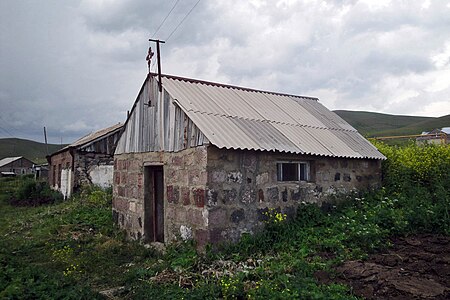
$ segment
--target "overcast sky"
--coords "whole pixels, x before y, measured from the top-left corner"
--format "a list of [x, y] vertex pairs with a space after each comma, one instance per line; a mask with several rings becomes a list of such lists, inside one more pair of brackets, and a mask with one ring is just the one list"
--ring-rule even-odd
[[[450, 1], [391, 1], [383, 0], [367, 1], [337, 0], [333, 1], [257, 0], [201, 0], [175, 32], [176, 27], [199, 0], [29, 0], [0, 0], [0, 137], [19, 137], [43, 141], [43, 126], [47, 128], [50, 143], [69, 143], [90, 132], [124, 121], [135, 99], [147, 72], [146, 55], [150, 37], [166, 40], [162, 48], [162, 70], [168, 74], [280, 92], [319, 97], [321, 102], [330, 109], [362, 110], [402, 115], [439, 116], [450, 114]], [[154, 34], [176, 2], [177, 4], [158, 32]]]

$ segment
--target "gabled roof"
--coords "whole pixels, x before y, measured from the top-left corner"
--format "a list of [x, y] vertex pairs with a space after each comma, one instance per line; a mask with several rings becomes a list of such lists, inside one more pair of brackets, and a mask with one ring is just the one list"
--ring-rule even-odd
[[22, 156], [18, 156], [20, 157], [10, 157], [4, 158], [0, 160], [0, 167], [2, 167], [13, 162], [22, 158]]
[[120, 130], [123, 126], [123, 124], [119, 123], [114, 125], [86, 135], [65, 147], [51, 154], [50, 156], [63, 152], [71, 148], [80, 148], [84, 147]]
[[[163, 75], [162, 85], [174, 101], [196, 125], [212, 144], [220, 148], [271, 151], [338, 157], [386, 159], [379, 151], [350, 125], [336, 114], [330, 111], [318, 102], [317, 98], [262, 91], [234, 86], [167, 75]], [[155, 76], [151, 75], [150, 80], [156, 80]]]
[[[24, 156], [21, 156], [17, 157], [10, 157], [4, 158], [0, 160], [0, 167], [2, 167], [11, 163], [18, 160], [22, 159], [22, 158], [27, 160], [29, 160], [23, 157]], [[32, 161], [29, 162], [33, 163]]]
[[443, 132], [449, 135], [450, 135], [450, 127], [444, 127], [440, 130]]
[[119, 123], [114, 125], [89, 134], [77, 140], [68, 146], [66, 147], [78, 147], [85, 146], [103, 137], [120, 129], [123, 125], [124, 124]]
[[441, 134], [443, 133], [449, 135], [450, 133], [450, 127], [443, 127], [442, 129], [436, 128], [428, 132], [425, 132], [427, 131], [421, 133], [421, 135], [434, 134]]

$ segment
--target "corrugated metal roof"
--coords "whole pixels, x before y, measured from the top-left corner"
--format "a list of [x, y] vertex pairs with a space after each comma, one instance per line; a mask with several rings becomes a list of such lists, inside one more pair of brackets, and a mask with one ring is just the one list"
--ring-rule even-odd
[[162, 83], [165, 89], [180, 107], [205, 135], [211, 143], [220, 148], [237, 149], [247, 149], [284, 152], [339, 157], [386, 159], [383, 155], [351, 126], [337, 115], [327, 109], [314, 98], [262, 91], [190, 79], [164, 75]]
[[104, 136], [120, 128], [124, 125], [120, 123], [114, 125], [89, 134], [79, 139], [73, 143], [68, 146], [69, 147], [77, 147], [94, 141], [99, 138]]
[[70, 148], [79, 147], [84, 146], [97, 140], [104, 137], [105, 136], [118, 130], [122, 127], [123, 127], [123, 124], [119, 123], [114, 125], [89, 134], [77, 140], [71, 144], [66, 146], [55, 152], [50, 155], [52, 156], [61, 152], [65, 151]]

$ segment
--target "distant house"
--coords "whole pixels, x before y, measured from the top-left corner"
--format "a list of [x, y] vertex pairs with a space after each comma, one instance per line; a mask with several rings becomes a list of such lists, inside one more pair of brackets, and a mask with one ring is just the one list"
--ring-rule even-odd
[[35, 175], [35, 179], [38, 180], [38, 179], [46, 181], [48, 180], [48, 172], [49, 170], [48, 163], [46, 163], [44, 164], [34, 165], [33, 168], [33, 172]]
[[18, 157], [10, 157], [4, 158], [0, 160], [0, 172], [2, 172], [4, 177], [5, 175], [10, 176], [14, 174], [16, 175], [20, 175], [31, 174], [33, 171], [33, 167], [34, 163], [30, 160], [24, 157], [20, 156]]
[[436, 144], [449, 144], [450, 142], [450, 127], [444, 127], [441, 129], [433, 129], [432, 131], [426, 132], [422, 132], [421, 136], [417, 137], [416, 139], [416, 143], [421, 144], [425, 143]]
[[292, 217], [302, 202], [321, 203], [336, 192], [379, 187], [381, 178], [381, 160], [385, 158], [377, 149], [344, 120], [321, 105], [316, 98], [269, 92], [179, 77], [163, 75], [161, 93], [156, 76], [151, 74], [146, 79], [131, 110], [115, 152], [113, 199], [113, 216], [115, 221], [128, 232], [129, 238], [147, 241], [169, 242], [178, 239], [195, 239], [199, 245], [224, 241], [237, 241], [243, 233], [257, 232], [264, 224], [269, 208], [276, 209]]
[[115, 125], [90, 134], [61, 149], [47, 157], [49, 168], [48, 180], [50, 185], [55, 189], [60, 191], [66, 197], [70, 197], [71, 194], [83, 185], [98, 185], [102, 187], [106, 187], [111, 186], [113, 175], [113, 155], [119, 138], [122, 131], [122, 124]]

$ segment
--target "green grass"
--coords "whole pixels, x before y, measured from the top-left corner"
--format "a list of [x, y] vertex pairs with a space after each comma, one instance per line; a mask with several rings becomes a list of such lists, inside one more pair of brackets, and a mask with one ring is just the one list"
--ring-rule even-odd
[[[16, 138], [4, 138], [0, 140], [0, 159], [7, 157], [12, 157], [23, 156], [32, 161], [36, 163], [46, 163], [47, 148], [45, 144], [29, 140], [22, 139]], [[48, 144], [49, 155], [67, 145]]]
[[368, 137], [385, 136], [408, 135], [420, 134], [424, 131], [430, 131], [436, 128], [446, 127], [450, 126], [450, 115], [443, 116], [438, 118], [430, 117], [405, 116], [393, 115], [361, 111], [356, 111], [336, 110], [335, 112], [363, 135]]
[[315, 278], [314, 273], [324, 270], [333, 276], [336, 265], [348, 259], [363, 259], [372, 253], [389, 246], [389, 237], [424, 232], [450, 234], [450, 148], [442, 146], [419, 147], [412, 145], [405, 148], [390, 147], [383, 144], [376, 144], [389, 159], [383, 164], [385, 177], [383, 189], [360, 194], [335, 195], [335, 205], [322, 209], [314, 205], [301, 205], [295, 218], [286, 221], [284, 214], [270, 213], [265, 230], [253, 236], [245, 235], [238, 244], [226, 245], [199, 255], [192, 243], [176, 243], [168, 246], [164, 255], [136, 243], [125, 241], [124, 234], [112, 224], [110, 191], [88, 190], [69, 201], [38, 207], [12, 207], [5, 202], [20, 185], [17, 179], [0, 179], [0, 287], [0, 298], [12, 299], [25, 298], [44, 298], [87, 299], [100, 298], [99, 291], [120, 286], [118, 297], [128, 299], [355, 299], [349, 287], [338, 284], [320, 284]]
[[92, 199], [88, 196], [82, 204], [79, 198], [57, 204], [35, 207], [13, 207], [6, 203], [11, 191], [21, 185], [15, 180], [7, 180], [1, 179], [0, 216], [0, 282], [0, 299], [42, 298], [87, 299], [99, 297], [98, 291], [108, 287], [122, 285], [127, 263], [135, 264], [152, 255], [153, 251], [146, 249], [138, 244], [125, 242], [122, 233], [113, 226], [110, 205], [98, 200], [98, 193], [91, 193]]

